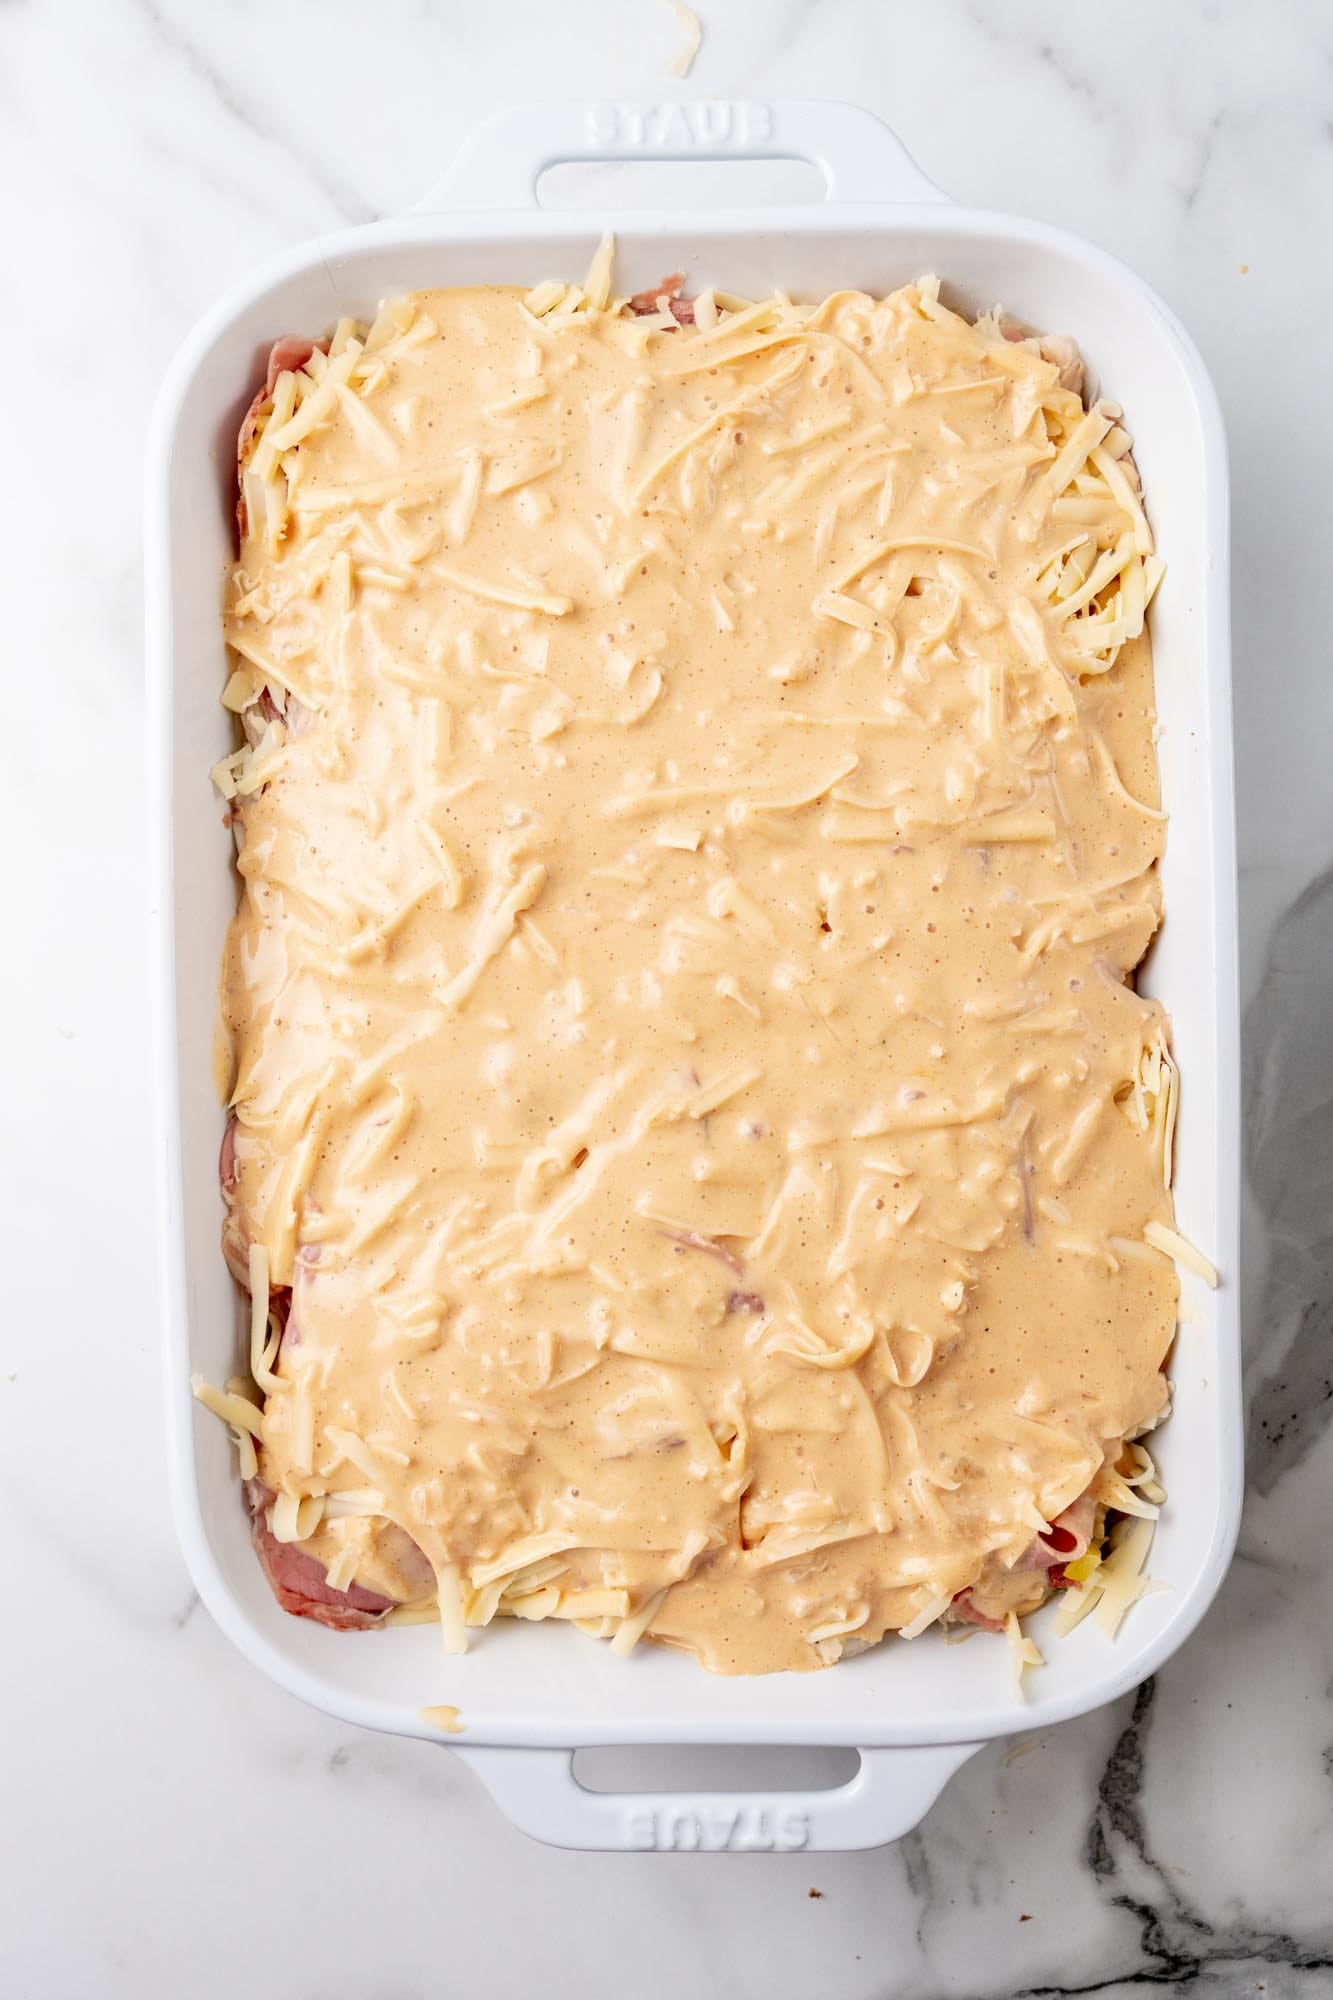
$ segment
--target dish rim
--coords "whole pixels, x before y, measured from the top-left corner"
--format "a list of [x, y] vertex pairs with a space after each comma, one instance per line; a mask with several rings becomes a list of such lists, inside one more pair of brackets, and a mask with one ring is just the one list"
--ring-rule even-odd
[[[1226, 447], [1217, 396], [1194, 344], [1158, 296], [1120, 261], [1065, 230], [1002, 213], [926, 201], [888, 202], [790, 209], [646, 210], [582, 211], [476, 210], [395, 216], [294, 245], [242, 279], [196, 322], [167, 371], [153, 416], [148, 459], [147, 616], [152, 847], [155, 901], [153, 977], [159, 1057], [156, 1069], [157, 1125], [163, 1143], [158, 1183], [162, 1310], [168, 1339], [167, 1408], [172, 1501], [191, 1577], [215, 1619], [243, 1653], [286, 1689], [341, 1719], [439, 1741], [434, 1729], [395, 1703], [365, 1699], [307, 1668], [257, 1627], [232, 1590], [210, 1543], [194, 1448], [195, 1412], [189, 1393], [189, 1263], [185, 1235], [180, 1089], [176, 1070], [175, 869], [172, 849], [173, 759], [172, 530], [169, 487], [174, 441], [187, 401], [210, 354], [243, 315], [287, 280], [323, 268], [336, 287], [339, 262], [373, 251], [499, 245], [538, 233], [553, 246], [595, 238], [603, 226], [634, 242], [827, 234], [837, 229], [891, 240], [916, 229], [938, 240], [981, 237], [999, 245], [1041, 247], [1108, 282], [1151, 318], [1191, 384], [1205, 476], [1200, 502], [1209, 558], [1202, 630], [1210, 696], [1211, 886], [1215, 904], [1217, 1083], [1231, 1086], [1218, 1100], [1218, 1217], [1213, 1251], [1228, 1280], [1217, 1302], [1213, 1380], [1222, 1455], [1213, 1535], [1153, 1644], [1121, 1659], [1108, 1647], [1105, 1670], [1063, 1695], [1042, 1697], [985, 1729], [966, 1716], [900, 1718], [876, 1742], [954, 1744], [1039, 1727], [1099, 1708], [1155, 1672], [1194, 1630], [1221, 1586], [1237, 1537], [1242, 1493], [1238, 1313], [1239, 1106], [1234, 831], [1230, 714]], [[690, 1720], [687, 1696], [657, 1729], [618, 1732], [614, 1717], [586, 1731], [529, 1716], [527, 1727], [468, 1741], [557, 1747], [612, 1742], [862, 1744], [865, 1721], [766, 1723], [761, 1739], [732, 1723]]]

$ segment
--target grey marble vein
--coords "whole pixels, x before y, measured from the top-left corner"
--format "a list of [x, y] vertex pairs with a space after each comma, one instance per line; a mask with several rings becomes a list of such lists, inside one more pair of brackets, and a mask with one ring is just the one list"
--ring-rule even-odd
[[1333, 873], [1320, 874], [1281, 917], [1274, 932], [1263, 979], [1246, 1017], [1246, 1154], [1250, 1183], [1269, 1226], [1265, 1312], [1250, 1407], [1248, 1444], [1251, 1486], [1263, 1495], [1306, 1459], [1333, 1421]]
[[[240, 132], [294, 164], [331, 207], [337, 219], [347, 223], [369, 220], [373, 212], [358, 190], [289, 139], [276, 136], [273, 127], [221, 71], [210, 62], [192, 35], [155, 0], [132, 0], [157, 41], [209, 92]], [[239, 39], [240, 52], [250, 51], [256, 67], [264, 67], [262, 59], [282, 55], [273, 49], [263, 18], [255, 17], [248, 21]]]
[[1260, 1967], [1278, 1967], [1303, 1973], [1333, 1972], [1333, 1946], [1311, 1946], [1278, 1929], [1212, 1922], [1184, 1893], [1151, 1848], [1142, 1795], [1156, 1688], [1151, 1680], [1138, 1689], [1130, 1716], [1099, 1779], [1097, 1810], [1088, 1833], [1085, 1863], [1114, 1908], [1125, 1911], [1139, 1928], [1140, 1966], [1089, 1982], [1037, 1986], [1027, 1989], [1033, 2000], [1049, 1995], [1124, 1992], [1163, 1986], [1187, 1992], [1224, 1974], [1235, 1990]]

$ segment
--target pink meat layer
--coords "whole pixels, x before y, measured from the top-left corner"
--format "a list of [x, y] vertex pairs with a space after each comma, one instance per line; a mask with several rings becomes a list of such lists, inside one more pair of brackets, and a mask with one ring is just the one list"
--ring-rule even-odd
[[[325, 343], [316, 343], [300, 336], [284, 336], [273, 344], [268, 357], [264, 386], [256, 393], [241, 422], [237, 443], [238, 473], [244, 469], [259, 425], [260, 412], [266, 400], [272, 395], [280, 373], [300, 369], [315, 350], [326, 351]], [[238, 480], [237, 518], [239, 533], [243, 536], [246, 530], [245, 500]]]
[[630, 311], [638, 316], [646, 316], [657, 312], [659, 300], [665, 297], [670, 311], [680, 325], [694, 324], [694, 301], [679, 297], [684, 280], [682, 272], [667, 277], [656, 286], [632, 296], [629, 302]]
[[368, 1629], [378, 1623], [393, 1601], [353, 1583], [343, 1593], [329, 1587], [323, 1567], [295, 1544], [279, 1542], [268, 1525], [267, 1513], [274, 1496], [258, 1479], [247, 1484], [246, 1495], [251, 1514], [252, 1536], [259, 1562], [281, 1607], [289, 1612], [337, 1630]]

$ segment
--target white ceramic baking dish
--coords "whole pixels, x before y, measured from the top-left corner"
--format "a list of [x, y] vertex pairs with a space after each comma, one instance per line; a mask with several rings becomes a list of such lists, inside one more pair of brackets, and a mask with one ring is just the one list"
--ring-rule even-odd
[[[586, 1847], [854, 1848], [887, 1842], [914, 1826], [955, 1768], [984, 1740], [1072, 1717], [1130, 1690], [1182, 1643], [1216, 1593], [1234, 1544], [1241, 1489], [1237, 1316], [1238, 1062], [1224, 434], [1213, 390], [1195, 348], [1163, 304], [1127, 269], [1092, 246], [1042, 225], [951, 205], [916, 169], [892, 134], [865, 111], [824, 103], [516, 106], [477, 129], [433, 193], [412, 213], [300, 246], [231, 292], [192, 333], [165, 380], [153, 427], [148, 491], [148, 619], [154, 789], [163, 1306], [175, 1510], [192, 1577], [214, 1617], [247, 1656], [287, 1689], [344, 1720], [440, 1743], [422, 1707], [456, 1705], [466, 1732], [453, 1740], [518, 1826], [555, 1844]], [[369, 318], [383, 295], [431, 286], [581, 275], [604, 227], [618, 234], [620, 284], [637, 289], [674, 270], [745, 293], [815, 295], [846, 285], [882, 292], [926, 271], [940, 272], [967, 309], [1002, 303], [1034, 326], [1075, 334], [1097, 379], [1125, 406], [1168, 574], [1154, 613], [1163, 785], [1172, 820], [1163, 877], [1169, 916], [1142, 980], [1170, 1008], [1184, 1073], [1176, 1184], [1180, 1224], [1224, 1273], [1217, 1294], [1185, 1281], [1200, 1316], [1177, 1340], [1174, 1415], [1153, 1443], [1170, 1497], [1150, 1559], [1163, 1588], [1136, 1606], [1113, 1644], [1088, 1622], [1062, 1641], [1035, 1625], [1048, 1661], [1016, 1696], [1003, 1642], [893, 1641], [828, 1673], [715, 1679], [687, 1658], [644, 1645], [627, 1662], [572, 1630], [509, 1623], [477, 1637], [466, 1658], [444, 1658], [432, 1626], [346, 1636], [282, 1613], [253, 1556], [227, 1434], [189, 1396], [192, 1368], [217, 1381], [235, 1370], [240, 1349], [238, 1301], [219, 1254], [218, 1150], [224, 1122], [212, 1081], [219, 952], [235, 897], [229, 840], [207, 771], [230, 743], [219, 620], [221, 577], [230, 553], [235, 430], [272, 338], [288, 331], [322, 332], [343, 312]], [[575, 214], [538, 208], [535, 181], [554, 162], [627, 158], [803, 158], [825, 173], [826, 201], [787, 209]], [[571, 1770], [576, 1747], [607, 1744], [856, 1746], [861, 1768], [841, 1789], [808, 1793], [613, 1795], [585, 1790]]]

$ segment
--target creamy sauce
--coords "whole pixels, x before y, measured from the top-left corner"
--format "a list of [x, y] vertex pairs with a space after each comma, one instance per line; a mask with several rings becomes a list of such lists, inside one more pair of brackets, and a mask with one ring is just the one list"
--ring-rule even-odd
[[706, 333], [600, 312], [533, 317], [508, 288], [419, 294], [367, 379], [289, 454], [289, 523], [273, 547], [252, 521], [232, 583], [227, 625], [251, 696], [267, 683], [288, 715], [267, 734], [263, 788], [238, 802], [242, 893], [226, 956], [224, 998], [235, 1063], [237, 1215], [292, 1303], [263, 1426], [260, 1475], [276, 1493], [335, 1496], [302, 1546], [338, 1578], [408, 1601], [432, 1595], [389, 1523], [406, 1532], [472, 1624], [503, 1611], [574, 1618], [607, 1635], [651, 1607], [650, 1633], [725, 1673], [819, 1666], [965, 1591], [996, 1616], [1041, 1598], [1045, 1573], [1013, 1565], [1164, 1406], [1177, 1277], [1141, 1232], [1171, 1214], [1158, 1140], [1135, 1110], [1143, 1053], [1166, 1043], [1162, 1011], [1128, 982], [1160, 919], [1151, 661], [1146, 637], [1129, 637], [1108, 672], [1092, 670], [1040, 579], [1071, 541], [1113, 548], [1128, 521], [1106, 484], [1041, 485], [1083, 410], [1035, 351], [954, 319], [912, 286], [879, 303], [857, 293]]

